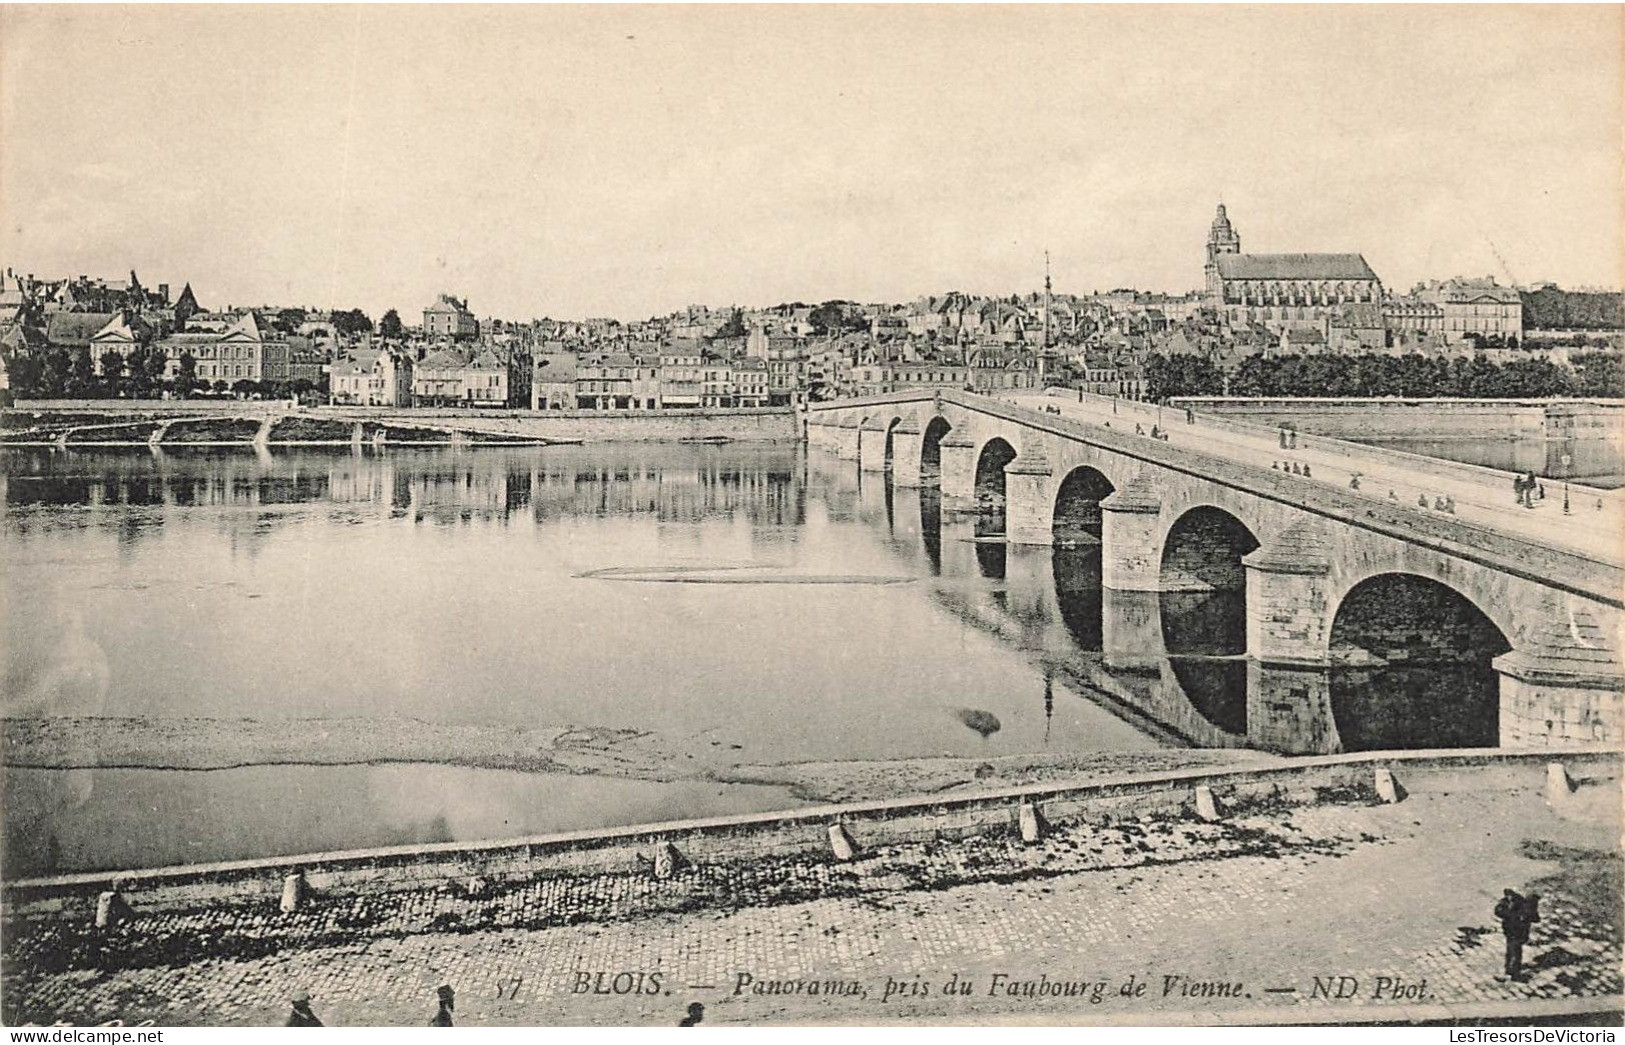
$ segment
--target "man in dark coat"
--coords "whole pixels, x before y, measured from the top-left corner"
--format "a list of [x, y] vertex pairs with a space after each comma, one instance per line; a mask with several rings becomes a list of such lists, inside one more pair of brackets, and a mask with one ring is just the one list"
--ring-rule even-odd
[[310, 1004], [311, 997], [308, 991], [302, 990], [295, 993], [291, 999], [291, 1011], [284, 1026], [291, 1027], [320, 1027], [324, 1025], [311, 1009]]
[[430, 1022], [429, 1026], [440, 1027], [453, 1027], [452, 1014], [454, 1007], [454, 989], [449, 985], [441, 985], [437, 991], [439, 1006], [438, 1012]]
[[1527, 898], [1511, 889], [1506, 889], [1502, 898], [1495, 906], [1494, 915], [1500, 921], [1505, 939], [1505, 975], [1512, 980], [1522, 979], [1522, 949], [1528, 941], [1531, 923], [1538, 920], [1537, 904], [1539, 899], [1534, 894]]

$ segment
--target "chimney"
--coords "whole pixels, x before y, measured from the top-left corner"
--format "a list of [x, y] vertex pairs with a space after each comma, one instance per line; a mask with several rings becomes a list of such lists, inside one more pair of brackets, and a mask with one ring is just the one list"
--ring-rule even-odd
[[168, 283], [160, 283], [158, 286], [158, 294], [160, 299], [164, 306], [168, 306], [170, 302], [169, 287]]

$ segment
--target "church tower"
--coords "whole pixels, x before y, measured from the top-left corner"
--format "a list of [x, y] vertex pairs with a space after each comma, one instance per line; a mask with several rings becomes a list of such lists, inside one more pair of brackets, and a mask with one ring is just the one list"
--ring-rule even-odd
[[1241, 246], [1239, 236], [1230, 224], [1224, 204], [1220, 203], [1217, 207], [1216, 215], [1211, 227], [1206, 249], [1205, 273], [1208, 293], [1215, 303], [1219, 302], [1222, 290], [1218, 272], [1217, 259], [1220, 255], [1241, 253]]

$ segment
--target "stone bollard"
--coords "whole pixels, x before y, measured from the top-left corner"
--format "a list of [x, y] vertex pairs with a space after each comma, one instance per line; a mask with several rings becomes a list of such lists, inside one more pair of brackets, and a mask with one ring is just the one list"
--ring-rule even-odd
[[98, 897], [94, 924], [99, 928], [109, 928], [132, 917], [133, 912], [119, 891], [115, 889], [101, 892]]
[[1557, 803], [1566, 800], [1575, 790], [1574, 782], [1563, 764], [1558, 762], [1552, 762], [1547, 764], [1546, 785], [1546, 798], [1549, 803]]
[[672, 843], [667, 842], [659, 845], [655, 850], [653, 859], [654, 875], [657, 879], [667, 879], [686, 866], [688, 862]]
[[1195, 803], [1197, 815], [1202, 819], [1209, 821], [1218, 821], [1221, 817], [1218, 805], [1210, 788], [1205, 785], [1200, 785], [1195, 788]]
[[1377, 795], [1383, 803], [1391, 804], [1401, 802], [1407, 793], [1394, 777], [1390, 770], [1380, 767], [1375, 770], [1375, 787]]
[[279, 909], [284, 913], [292, 913], [303, 907], [307, 899], [307, 885], [305, 877], [302, 871], [298, 871], [284, 877]]
[[856, 857], [856, 845], [842, 824], [832, 824], [828, 830], [828, 835], [832, 850], [837, 860], [844, 861], [850, 861]]
[[1018, 819], [1021, 841], [1029, 844], [1038, 842], [1042, 837], [1043, 832], [1042, 825], [1038, 812], [1034, 804], [1030, 802], [1022, 802], [1019, 807]]

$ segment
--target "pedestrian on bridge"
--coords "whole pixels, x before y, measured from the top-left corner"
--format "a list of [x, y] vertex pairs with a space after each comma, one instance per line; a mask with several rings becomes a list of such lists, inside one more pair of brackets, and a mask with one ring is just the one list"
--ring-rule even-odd
[[1307, 462], [1303, 466], [1302, 473], [1305, 478], [1312, 477], [1311, 467]]
[[1351, 475], [1349, 487], [1352, 490], [1360, 490], [1360, 485], [1361, 473], [1356, 472]]

